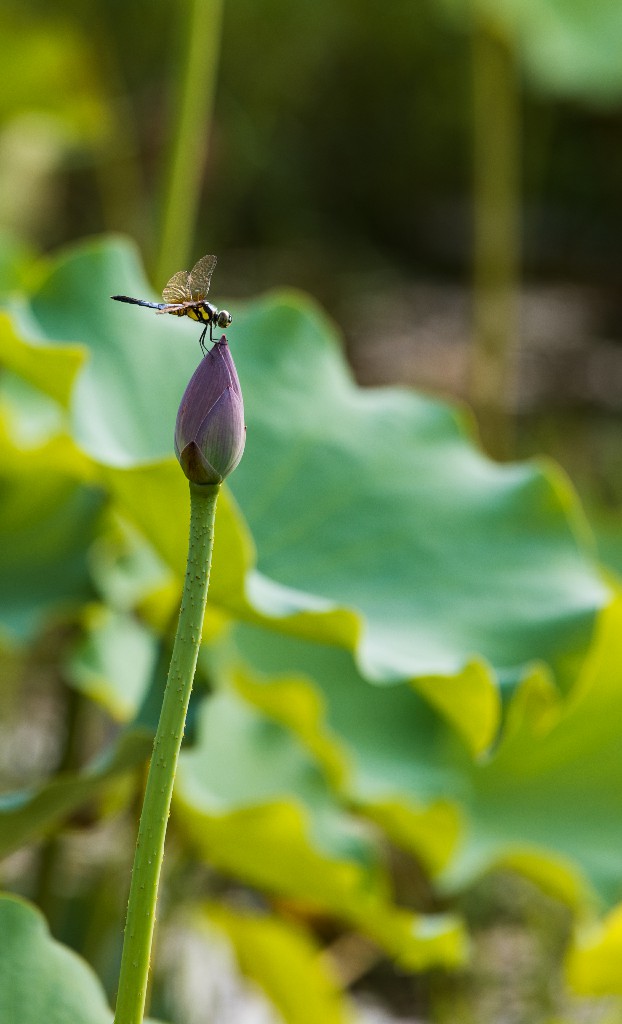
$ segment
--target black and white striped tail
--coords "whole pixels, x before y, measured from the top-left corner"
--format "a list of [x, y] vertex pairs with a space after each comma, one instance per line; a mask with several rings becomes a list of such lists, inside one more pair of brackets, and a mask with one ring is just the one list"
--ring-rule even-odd
[[155, 309], [162, 309], [166, 307], [167, 303], [156, 303], [138, 299], [122, 295], [111, 296], [112, 299], [119, 301]]

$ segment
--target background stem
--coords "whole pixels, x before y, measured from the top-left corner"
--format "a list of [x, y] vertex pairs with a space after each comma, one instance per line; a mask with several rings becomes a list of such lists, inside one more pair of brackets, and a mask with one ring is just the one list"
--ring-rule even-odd
[[151, 947], [155, 922], [157, 894], [164, 849], [164, 843], [175, 775], [200, 644], [211, 562], [215, 511], [219, 485], [197, 485], [190, 483], [191, 503], [189, 550], [179, 620], [164, 697], [149, 770], [140, 822], [129, 897], [115, 1019], [115, 1024], [141, 1024], [145, 1006]]
[[219, 57], [223, 0], [189, 0], [189, 11], [183, 34], [188, 48], [181, 58], [179, 65], [182, 69], [177, 100], [173, 105], [173, 134], [168, 160], [162, 212], [159, 249], [155, 258], [154, 281], [164, 282], [176, 271], [186, 268], [190, 260], [208, 143], [211, 135], [211, 124]]
[[473, 307], [474, 332], [471, 367], [471, 397], [477, 413], [483, 443], [488, 453], [499, 458], [510, 457], [513, 446], [509, 404], [511, 400], [510, 389], [518, 340], [520, 261], [520, 126], [518, 69], [511, 43], [481, 15], [476, 15], [473, 36], [473, 94], [474, 198]]

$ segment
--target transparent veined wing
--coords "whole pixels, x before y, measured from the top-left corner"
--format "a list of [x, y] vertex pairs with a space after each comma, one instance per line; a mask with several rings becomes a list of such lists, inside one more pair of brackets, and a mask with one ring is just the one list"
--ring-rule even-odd
[[188, 285], [193, 300], [205, 299], [209, 291], [212, 275], [217, 262], [217, 257], [214, 255], [206, 255], [197, 262], [189, 275]]
[[162, 295], [164, 302], [171, 304], [187, 302], [192, 300], [192, 295], [190, 289], [190, 275], [188, 271], [180, 271], [173, 275], [163, 290]]

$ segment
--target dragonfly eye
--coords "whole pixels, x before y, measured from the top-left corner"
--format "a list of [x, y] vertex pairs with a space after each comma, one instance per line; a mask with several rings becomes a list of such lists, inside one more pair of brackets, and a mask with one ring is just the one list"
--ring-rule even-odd
[[230, 313], [225, 310], [221, 310], [218, 315], [217, 321], [219, 328], [224, 328], [229, 327], [232, 321], [232, 317]]

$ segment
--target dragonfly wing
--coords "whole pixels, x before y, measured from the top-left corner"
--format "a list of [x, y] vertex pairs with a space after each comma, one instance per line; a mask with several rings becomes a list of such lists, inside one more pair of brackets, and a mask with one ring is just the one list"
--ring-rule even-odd
[[187, 303], [170, 303], [168, 304], [163, 304], [161, 308], [158, 311], [159, 314], [164, 314], [173, 313], [179, 311], [184, 311], [187, 307]]
[[175, 303], [159, 304], [158, 311], [160, 313], [170, 313], [182, 310], [183, 311], [202, 305], [203, 303], [192, 300], [191, 301], [187, 301]]
[[206, 255], [199, 260], [195, 265], [189, 275], [188, 283], [192, 298], [195, 300], [200, 300], [205, 298], [209, 291], [212, 275], [217, 262], [217, 257], [214, 255]]
[[171, 304], [182, 303], [188, 301], [192, 301], [192, 296], [190, 290], [190, 274], [186, 271], [179, 271], [169, 280], [163, 291], [162, 296], [165, 303]]

